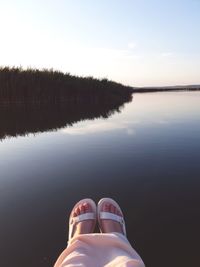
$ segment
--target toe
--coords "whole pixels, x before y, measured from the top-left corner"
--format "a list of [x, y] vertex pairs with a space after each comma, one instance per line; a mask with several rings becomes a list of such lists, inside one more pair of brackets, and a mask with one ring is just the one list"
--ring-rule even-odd
[[87, 203], [83, 203], [84, 211], [87, 212], [89, 211], [89, 208]]
[[115, 208], [111, 203], [110, 205], [110, 211], [111, 213], [115, 213]]
[[92, 208], [90, 204], [88, 203], [84, 203], [83, 205], [85, 213], [86, 212], [91, 212], [92, 210]]
[[117, 209], [114, 205], [113, 207], [113, 213], [116, 214], [117, 214]]
[[76, 218], [77, 214], [74, 210], [73, 215], [74, 218], [75, 216]]
[[80, 210], [78, 206], [75, 210], [75, 213], [78, 215], [76, 216], [80, 215]]
[[80, 214], [84, 214], [85, 212], [84, 206], [82, 205], [79, 206]]
[[121, 216], [121, 213], [118, 209], [116, 213], [118, 216]]
[[109, 205], [108, 203], [104, 203], [102, 207], [102, 211], [107, 212], [111, 211], [110, 210]]

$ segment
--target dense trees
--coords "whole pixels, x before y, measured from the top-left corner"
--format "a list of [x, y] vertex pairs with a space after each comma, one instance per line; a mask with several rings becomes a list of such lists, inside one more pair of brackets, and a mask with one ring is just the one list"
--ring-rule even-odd
[[121, 84], [103, 79], [99, 80], [91, 77], [79, 77], [70, 75], [70, 74], [52, 70], [45, 70], [30, 69], [24, 70], [21, 68], [0, 67], [0, 103], [7, 104], [13, 103], [17, 104], [22, 103], [34, 104], [57, 103], [74, 101], [79, 102], [93, 102], [101, 100], [103, 102], [115, 102], [129, 99], [133, 91], [131, 87], [121, 85]]

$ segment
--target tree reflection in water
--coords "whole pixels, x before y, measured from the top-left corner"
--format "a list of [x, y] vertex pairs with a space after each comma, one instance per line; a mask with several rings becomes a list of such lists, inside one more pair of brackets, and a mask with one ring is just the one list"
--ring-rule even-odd
[[46, 132], [44, 131], [56, 130], [67, 126], [71, 126], [75, 123], [79, 121], [90, 119], [101, 118], [107, 118], [111, 115], [116, 112], [120, 112], [123, 107], [125, 103], [132, 101], [132, 96], [130, 95], [119, 100], [113, 101], [102, 102], [95, 99], [95, 101], [72, 101], [59, 104], [55, 104], [45, 105], [40, 106], [32, 105], [4, 106], [0, 107], [0, 138], [1, 140], [8, 137], [23, 136], [31, 133]]

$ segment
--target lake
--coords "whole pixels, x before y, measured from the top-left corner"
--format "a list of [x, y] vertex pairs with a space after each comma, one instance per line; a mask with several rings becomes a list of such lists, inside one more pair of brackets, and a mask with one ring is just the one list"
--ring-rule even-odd
[[[0, 266], [5, 267], [17, 266], [22, 267], [46, 267], [52, 266], [60, 252], [64, 249], [67, 243], [68, 216], [74, 204], [81, 199], [87, 197], [93, 198], [96, 202], [103, 197], [112, 197], [118, 202], [124, 211], [129, 241], [141, 256], [148, 267], [191, 266], [199, 266], [200, 184], [200, 92], [163, 92], [153, 93], [134, 94], [131, 102], [127, 103], [117, 112], [111, 112], [106, 116], [84, 120], [74, 123], [74, 119], [65, 127], [58, 123], [58, 127], [50, 127], [46, 130], [38, 126], [37, 130], [31, 131], [24, 124], [23, 132], [14, 130], [15, 134], [5, 135], [6, 130], [2, 130], [0, 145]], [[3, 123], [4, 127], [10, 122], [5, 116]]]

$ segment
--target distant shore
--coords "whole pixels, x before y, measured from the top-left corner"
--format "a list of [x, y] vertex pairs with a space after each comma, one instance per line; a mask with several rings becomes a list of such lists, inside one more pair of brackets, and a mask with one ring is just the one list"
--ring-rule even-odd
[[187, 86], [183, 85], [185, 86], [172, 86], [156, 87], [133, 87], [133, 92], [136, 93], [140, 93], [157, 92], [174, 91], [200, 91], [200, 85], [185, 85]]

